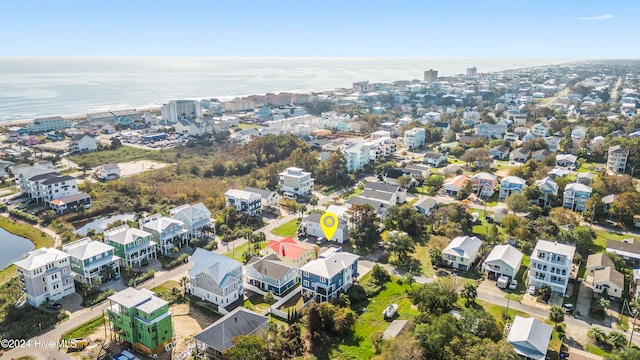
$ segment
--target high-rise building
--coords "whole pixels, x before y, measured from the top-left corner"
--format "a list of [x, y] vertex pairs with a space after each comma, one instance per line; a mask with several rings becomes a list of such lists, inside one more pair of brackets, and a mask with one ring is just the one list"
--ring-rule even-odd
[[166, 123], [176, 123], [178, 119], [189, 118], [196, 118], [201, 116], [201, 108], [199, 100], [175, 100], [163, 105], [161, 112], [162, 120]]
[[436, 70], [431, 69], [424, 72], [424, 82], [431, 83], [436, 82], [438, 78], [438, 71]]
[[477, 69], [474, 65], [474, 67], [468, 68], [466, 70], [466, 76], [469, 77], [473, 77], [477, 75]]

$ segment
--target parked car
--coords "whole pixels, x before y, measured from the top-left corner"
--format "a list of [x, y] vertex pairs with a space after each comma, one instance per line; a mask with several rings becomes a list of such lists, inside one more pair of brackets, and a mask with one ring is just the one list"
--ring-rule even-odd
[[532, 285], [528, 289], [528, 293], [531, 295], [535, 295], [536, 291], [536, 287]]
[[384, 318], [391, 318], [396, 315], [398, 308], [398, 304], [393, 303], [395, 304], [390, 304], [382, 313]]
[[568, 303], [563, 305], [563, 310], [564, 308], [565, 313], [573, 313], [575, 309], [575, 306], [572, 304]]
[[515, 279], [511, 281], [509, 285], [509, 289], [514, 290], [517, 288], [517, 283], [518, 285], [517, 279], [516, 281]]

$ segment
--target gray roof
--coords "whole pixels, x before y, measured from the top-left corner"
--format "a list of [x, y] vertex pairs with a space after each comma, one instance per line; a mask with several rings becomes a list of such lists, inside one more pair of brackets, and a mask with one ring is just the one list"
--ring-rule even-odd
[[391, 201], [395, 196], [393, 193], [383, 192], [367, 189], [366, 189], [358, 195], [358, 197], [377, 200], [383, 202], [390, 203]]
[[62, 249], [64, 252], [77, 259], [82, 260], [88, 259], [92, 257], [97, 255], [102, 254], [110, 250], [114, 250], [113, 247], [103, 242], [95, 241], [88, 237], [87, 237], [80, 240], [64, 245]]
[[252, 187], [245, 186], [244, 189], [244, 191], [255, 193], [260, 195], [262, 197], [261, 198], [265, 199], [269, 197], [273, 194], [273, 192], [269, 190], [256, 188]]
[[607, 251], [614, 250], [623, 251], [629, 253], [636, 254], [640, 254], [640, 242], [636, 241], [632, 238], [628, 239], [625, 239], [621, 241], [613, 240], [607, 240], [606, 247]]
[[553, 329], [552, 326], [543, 323], [534, 318], [525, 318], [516, 316], [510, 328], [507, 340], [514, 348], [519, 355], [525, 356], [535, 360], [541, 360], [545, 359], [549, 343]]
[[108, 299], [124, 307], [129, 308], [133, 308], [152, 299], [154, 297], [154, 293], [150, 290], [144, 289], [139, 290], [131, 287], [129, 287], [115, 294], [108, 297]]
[[614, 266], [609, 266], [602, 269], [598, 270], [594, 272], [593, 279], [594, 284], [606, 282], [610, 282], [612, 283], [624, 291], [624, 275], [616, 270]]
[[44, 185], [48, 185], [58, 183], [65, 181], [75, 180], [75, 178], [71, 176], [65, 175], [63, 176], [54, 177], [44, 181], [42, 184]]
[[69, 257], [70, 255], [63, 252], [57, 249], [53, 248], [41, 248], [29, 252], [27, 257], [21, 260], [14, 262], [16, 266], [25, 270], [30, 271], [36, 268], [43, 266], [52, 262], [58, 261]]
[[[69, 203], [81, 200], [84, 200], [88, 198], [91, 198], [90, 195], [84, 192], [81, 192], [76, 194], [70, 195], [62, 198], [56, 199], [58, 200], [62, 203]], [[57, 200], [53, 200], [52, 203], [53, 203]]]
[[602, 267], [615, 266], [614, 262], [607, 255], [603, 253], [599, 253], [597, 254], [593, 254], [589, 255], [587, 261], [586, 265], [586, 269], [588, 269], [596, 267]]
[[436, 200], [430, 197], [425, 197], [420, 199], [412, 205], [416, 208], [428, 209], [431, 208], [437, 204]]
[[482, 244], [484, 242], [477, 237], [464, 236], [460, 236], [453, 239], [442, 252], [444, 254], [448, 254], [467, 259], [470, 259], [476, 255], [479, 251]]
[[350, 199], [346, 201], [346, 204], [353, 205], [369, 205], [375, 209], [384, 208], [385, 204], [379, 201], [371, 199], [364, 198], [357, 196], [355, 196], [350, 198]]
[[523, 257], [523, 253], [518, 250], [514, 247], [508, 244], [504, 244], [495, 246], [486, 258], [485, 262], [490, 262], [500, 260], [507, 264], [513, 269], [517, 269], [520, 265]]
[[395, 185], [391, 185], [382, 183], [372, 182], [367, 182], [364, 187], [365, 190], [371, 190], [381, 192], [391, 193], [395, 193], [399, 190], [399, 186]]
[[246, 266], [248, 267], [252, 267], [259, 273], [270, 278], [278, 280], [283, 278], [291, 269], [295, 269], [297, 268], [280, 260], [276, 254], [271, 254], [267, 256], [262, 258], [254, 257], [250, 259]]
[[193, 265], [189, 271], [189, 276], [193, 278], [202, 273], [207, 273], [218, 286], [222, 286], [229, 276], [229, 273], [236, 268], [242, 268], [242, 264], [235, 260], [222, 255], [216, 254], [198, 247], [191, 258]]
[[330, 279], [341, 271], [350, 266], [359, 259], [359, 256], [354, 254], [338, 251], [340, 252], [335, 252], [328, 256], [319, 258], [311, 261], [301, 267], [299, 271], [304, 271]]
[[[304, 220], [305, 222], [318, 223], [319, 225], [322, 214], [317, 212], [311, 212]], [[338, 229], [342, 229], [347, 226], [347, 224], [345, 220], [339, 218], [338, 221]]]
[[242, 307], [238, 307], [194, 336], [194, 339], [205, 344], [209, 347], [220, 352], [227, 350], [233, 346], [232, 339], [238, 336], [246, 336], [251, 335], [266, 327], [268, 318], [262, 315], [253, 312]]

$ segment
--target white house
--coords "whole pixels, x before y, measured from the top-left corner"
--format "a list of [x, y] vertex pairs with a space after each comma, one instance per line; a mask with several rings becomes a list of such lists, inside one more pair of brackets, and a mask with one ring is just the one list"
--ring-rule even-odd
[[259, 194], [243, 190], [231, 189], [225, 192], [226, 203], [226, 207], [233, 207], [239, 212], [244, 214], [248, 216], [254, 216], [262, 213], [262, 199]]
[[467, 271], [470, 270], [473, 264], [477, 258], [483, 241], [476, 237], [465, 236], [461, 236], [453, 239], [442, 252], [443, 260], [445, 263], [454, 268]]
[[545, 324], [534, 318], [524, 318], [517, 315], [510, 327], [507, 337], [507, 342], [513, 346], [517, 354], [524, 360], [545, 360], [553, 329], [551, 325]]
[[449, 195], [454, 196], [463, 188], [465, 183], [471, 179], [465, 175], [459, 175], [445, 182], [443, 186], [444, 189]]
[[448, 156], [448, 154], [446, 153], [432, 152], [428, 152], [424, 155], [423, 160], [425, 163], [434, 167], [439, 167], [441, 163], [445, 162], [446, 164]]
[[530, 267], [528, 277], [529, 285], [538, 288], [543, 285], [548, 285], [553, 292], [559, 293], [564, 296], [571, 273], [571, 268], [576, 248], [574, 244], [565, 244], [544, 240], [538, 240], [530, 258]]
[[75, 292], [75, 288], [70, 263], [70, 255], [54, 248], [40, 248], [29, 252], [26, 258], [15, 262], [18, 275], [18, 284], [21, 292], [27, 296], [27, 300], [32, 306], [37, 307], [48, 302], [53, 302], [62, 299], [62, 298]]
[[494, 247], [485, 260], [483, 264], [483, 270], [492, 278], [496, 278], [505, 275], [513, 278], [517, 275], [521, 265], [523, 256], [523, 253], [518, 250], [514, 247], [508, 244], [504, 244], [502, 245], [498, 245]]
[[296, 196], [305, 196], [310, 194], [314, 184], [314, 179], [310, 177], [312, 173], [303, 171], [303, 169], [295, 167], [289, 167], [279, 174], [279, 182], [280, 190], [284, 193], [290, 193]]
[[624, 148], [619, 145], [611, 146], [608, 151], [608, 155], [606, 168], [616, 174], [624, 173], [626, 168], [627, 161], [630, 153], [629, 149]]
[[409, 150], [421, 147], [425, 142], [425, 136], [426, 132], [424, 128], [413, 128], [404, 132], [404, 144], [405, 148], [409, 149]]
[[[309, 236], [313, 236], [319, 238], [324, 238], [325, 236], [320, 224], [320, 221], [322, 214], [315, 212], [311, 212], [302, 222], [300, 226], [301, 231]], [[342, 244], [348, 237], [348, 226], [347, 222], [343, 219], [338, 218], [338, 225], [336, 230], [332, 237], [327, 241], [334, 241]]]
[[274, 207], [278, 205], [279, 196], [277, 192], [268, 190], [250, 187], [246, 187], [242, 190], [260, 195], [261, 199], [262, 207], [263, 209], [268, 208]]
[[100, 180], [104, 181], [116, 179], [120, 177], [121, 175], [121, 170], [118, 164], [104, 164], [99, 167], [97, 172], [97, 176]]
[[93, 137], [89, 135], [84, 135], [77, 140], [77, 150], [81, 152], [91, 152], [96, 150], [99, 144], [98, 140]]
[[607, 296], [617, 297], [618, 299], [622, 297], [624, 289], [624, 275], [616, 270], [614, 266], [608, 266], [603, 269], [595, 270], [593, 277], [593, 292]]
[[243, 277], [242, 264], [235, 260], [222, 255], [216, 254], [198, 247], [191, 258], [192, 266], [188, 272], [189, 282], [187, 292], [194, 296], [217, 305], [224, 308], [238, 299], [242, 299], [243, 293]]

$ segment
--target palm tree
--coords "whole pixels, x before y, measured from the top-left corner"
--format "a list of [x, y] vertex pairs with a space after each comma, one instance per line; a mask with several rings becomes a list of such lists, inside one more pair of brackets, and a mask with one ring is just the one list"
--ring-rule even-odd
[[304, 214], [307, 210], [306, 204], [305, 206], [304, 204], [299, 207], [300, 215], [300, 220], [304, 215]]
[[461, 296], [464, 297], [467, 305], [474, 302], [477, 296], [477, 287], [474, 285], [469, 283], [465, 285], [463, 289], [461, 291]]
[[590, 339], [596, 343], [601, 343], [606, 338], [606, 334], [605, 333], [601, 328], [594, 326], [588, 330], [587, 335]]
[[180, 278], [179, 282], [181, 286], [182, 287], [184, 292], [186, 292], [186, 287], [187, 285], [190, 281], [189, 277], [185, 276], [184, 276]]
[[316, 208], [314, 207], [318, 205], [318, 198], [316, 197], [312, 197], [309, 202], [309, 203], [312, 207], [314, 209]]
[[598, 311], [604, 314], [605, 311], [611, 304], [609, 300], [603, 297], [599, 299], [596, 302], [595, 306], [597, 310]]
[[556, 329], [558, 328], [558, 324], [564, 321], [564, 311], [561, 307], [557, 306], [552, 306], [550, 309], [548, 316], [551, 321], [555, 324]]
[[254, 233], [253, 238], [254, 236], [254, 248], [258, 253], [261, 248], [261, 246], [264, 241], [266, 241], [266, 236], [264, 232], [259, 231], [259, 232]]
[[613, 347], [613, 348], [618, 349], [623, 348], [627, 346], [627, 340], [625, 334], [622, 333], [617, 331], [612, 331], [607, 335], [606, 339], [607, 343]]

